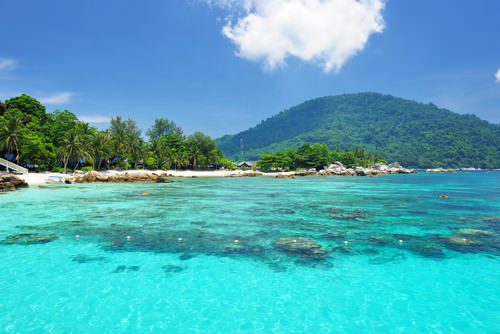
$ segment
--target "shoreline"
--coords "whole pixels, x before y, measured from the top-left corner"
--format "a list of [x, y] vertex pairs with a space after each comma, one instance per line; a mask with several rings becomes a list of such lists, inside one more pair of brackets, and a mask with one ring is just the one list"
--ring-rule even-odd
[[[138, 178], [143, 177], [153, 181], [156, 177], [163, 178], [177, 177], [186, 178], [207, 178], [211, 177], [215, 178], [222, 177], [245, 177], [264, 176], [274, 178], [291, 178], [307, 176], [326, 176], [330, 175], [347, 176], [353, 174], [341, 174], [325, 173], [325, 171], [314, 172], [298, 172], [294, 171], [288, 172], [262, 172], [250, 170], [216, 170], [208, 171], [186, 170], [125, 170], [121, 171], [111, 170], [105, 171], [94, 171], [87, 173], [82, 172], [68, 173], [47, 172], [39, 173], [17, 174], [15, 176], [24, 181], [30, 186], [37, 186], [51, 184], [60, 184], [67, 180], [71, 182], [78, 178], [82, 178], [90, 173], [97, 176], [105, 178], [120, 178], [129, 177], [133, 180], [140, 181]], [[477, 171], [482, 171], [486, 172], [490, 170], [466, 168], [460, 169], [429, 169], [416, 172], [412, 171], [412, 173], [455, 173]], [[396, 173], [381, 173], [384, 174], [398, 174]], [[9, 174], [0, 173], [4, 176]]]
[[[238, 177], [261, 176], [292, 175], [296, 172], [265, 173], [257, 172], [250, 170], [246, 171], [238, 170], [221, 170], [207, 171], [185, 170], [128, 170], [124, 171], [108, 170], [106, 171], [92, 171], [93, 174], [105, 177], [122, 177], [126, 176], [137, 177], [145, 176], [146, 177], [154, 177], [156, 176], [165, 178], [174, 177], [194, 178], [221, 177]], [[43, 173], [38, 173], [18, 174], [17, 177], [25, 181], [30, 186], [37, 186], [42, 185], [64, 183], [64, 179], [70, 181], [75, 178], [81, 177], [87, 174], [82, 172], [70, 173], [66, 174], [53, 172], [45, 172]]]

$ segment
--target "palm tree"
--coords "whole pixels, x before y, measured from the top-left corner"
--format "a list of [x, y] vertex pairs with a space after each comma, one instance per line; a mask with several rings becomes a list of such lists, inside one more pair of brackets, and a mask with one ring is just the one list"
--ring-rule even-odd
[[195, 143], [191, 143], [193, 144], [189, 146], [188, 151], [188, 157], [192, 164], [193, 169], [196, 169], [198, 163], [204, 156], [200, 146]]
[[100, 169], [101, 164], [105, 157], [109, 155], [111, 151], [111, 138], [108, 132], [95, 132], [92, 136], [90, 142], [90, 151], [89, 149], [91, 159], [93, 164], [93, 170]]
[[22, 123], [19, 117], [15, 115], [10, 115], [6, 122], [0, 123], [0, 147], [7, 148], [7, 156], [9, 160], [11, 152], [19, 153], [19, 144], [22, 138]]
[[163, 164], [163, 159], [166, 153], [166, 146], [164, 140], [161, 139], [163, 138], [159, 138], [151, 140], [151, 151], [156, 158], [156, 164], [158, 169], [161, 169]]
[[63, 144], [61, 147], [61, 152], [64, 157], [64, 173], [66, 173], [68, 161], [72, 159], [78, 158], [82, 155], [83, 151], [83, 146], [82, 137], [76, 129], [72, 129], [66, 133], [63, 138]]
[[128, 138], [128, 149], [132, 157], [134, 164], [134, 168], [135, 168], [139, 155], [141, 155], [143, 151], [144, 144], [143, 141], [139, 135], [133, 135]]
[[172, 149], [171, 156], [172, 161], [174, 165], [174, 169], [177, 170], [177, 168], [181, 168], [189, 163], [188, 152], [187, 152], [180, 147], [179, 149]]

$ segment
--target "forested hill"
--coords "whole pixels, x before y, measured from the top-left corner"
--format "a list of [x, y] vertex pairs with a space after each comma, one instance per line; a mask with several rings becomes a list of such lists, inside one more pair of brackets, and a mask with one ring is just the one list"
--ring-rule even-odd
[[[295, 148], [305, 143], [324, 142], [332, 149], [338, 148], [343, 149], [362, 148], [369, 152], [379, 155], [389, 161], [397, 161], [405, 166], [413, 168], [444, 167], [448, 168], [463, 167], [500, 168], [500, 125], [490, 123], [472, 115], [463, 115], [439, 108], [433, 104], [424, 104], [391, 96], [374, 93], [359, 93], [325, 97], [310, 100], [282, 112], [241, 133], [223, 136], [217, 140], [217, 147], [223, 151], [226, 156], [238, 160], [252, 160], [266, 152], [282, 151], [287, 148]], [[241, 139], [243, 141], [245, 156], [240, 155]]]

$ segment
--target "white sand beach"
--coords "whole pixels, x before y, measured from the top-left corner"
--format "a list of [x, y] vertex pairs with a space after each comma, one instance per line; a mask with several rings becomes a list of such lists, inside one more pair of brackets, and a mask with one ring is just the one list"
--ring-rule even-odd
[[[150, 175], [154, 174], [159, 175], [167, 175], [173, 177], [219, 177], [244, 176], [247, 174], [253, 174], [257, 172], [250, 170], [246, 171], [238, 170], [217, 170], [209, 171], [187, 170], [131, 170], [123, 171], [109, 170], [107, 171], [99, 171], [98, 173], [108, 176], [117, 176], [125, 174], [134, 175]], [[63, 182], [64, 179], [72, 177], [75, 174], [71, 173], [66, 174], [51, 172], [47, 172], [45, 173], [32, 173], [17, 175], [31, 186], [36, 186], [59, 181]], [[259, 174], [274, 176], [278, 174], [293, 174], [293, 172], [271, 173], [262, 173], [258, 172]], [[77, 172], [77, 175], [82, 175], [85, 173]]]

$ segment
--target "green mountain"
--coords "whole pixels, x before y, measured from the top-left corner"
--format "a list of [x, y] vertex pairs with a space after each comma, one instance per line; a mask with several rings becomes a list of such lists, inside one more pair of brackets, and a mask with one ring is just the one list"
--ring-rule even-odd
[[[264, 153], [282, 151], [287, 148], [296, 148], [305, 143], [324, 142], [333, 150], [337, 147], [342, 149], [362, 148], [371, 153], [380, 155], [388, 161], [397, 161], [406, 167], [417, 168], [442, 167], [448, 168], [463, 167], [500, 168], [500, 125], [490, 123], [472, 115], [463, 115], [439, 108], [433, 104], [424, 104], [391, 96], [374, 93], [359, 93], [325, 97], [310, 100], [282, 112], [247, 130], [234, 135], [227, 135], [217, 139], [217, 147], [222, 150], [227, 157], [237, 160], [254, 160]], [[240, 154], [242, 142], [244, 147], [244, 157]]]

